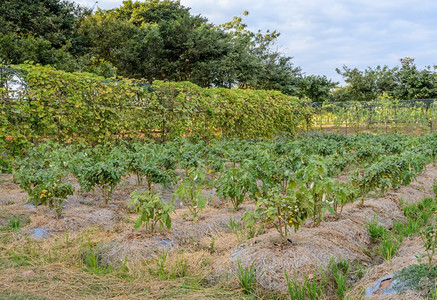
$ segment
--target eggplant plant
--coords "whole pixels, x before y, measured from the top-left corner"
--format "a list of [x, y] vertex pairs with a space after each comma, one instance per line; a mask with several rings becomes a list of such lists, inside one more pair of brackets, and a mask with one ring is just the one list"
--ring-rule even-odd
[[33, 202], [36, 208], [40, 204], [48, 206], [50, 209], [54, 209], [59, 218], [62, 213], [62, 205], [69, 195], [74, 194], [74, 188], [70, 183], [66, 182], [66, 178], [69, 174], [68, 169], [72, 153], [70, 148], [62, 147], [59, 143], [48, 141], [29, 150], [26, 157], [17, 159], [14, 165], [14, 176], [16, 180], [20, 182], [20, 187], [28, 193], [28, 202]]
[[130, 194], [131, 201], [128, 206], [132, 208], [135, 212], [141, 214], [138, 218], [135, 223], [134, 228], [137, 229], [144, 225], [149, 232], [155, 232], [156, 230], [160, 230], [165, 227], [170, 231], [171, 225], [171, 221], [170, 214], [174, 212], [174, 208], [173, 201], [168, 203], [166, 202], [156, 194], [151, 193], [150, 191], [146, 191], [140, 192], [136, 190]]
[[206, 198], [203, 194], [203, 187], [205, 183], [205, 170], [201, 167], [189, 169], [187, 178], [182, 178], [176, 190], [173, 195], [173, 199], [177, 198], [188, 208], [190, 212], [193, 217], [194, 222], [198, 221], [200, 216], [200, 212], [204, 209], [208, 202]]
[[217, 178], [215, 183], [216, 191], [217, 195], [225, 200], [229, 199], [235, 211], [237, 211], [246, 198], [250, 196], [253, 198], [258, 195], [259, 191], [257, 186], [256, 179], [247, 167], [243, 166], [238, 167], [233, 167], [229, 168]]

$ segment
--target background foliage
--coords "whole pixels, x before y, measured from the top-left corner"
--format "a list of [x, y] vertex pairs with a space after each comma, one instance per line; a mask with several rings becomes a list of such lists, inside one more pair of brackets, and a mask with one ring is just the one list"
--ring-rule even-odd
[[147, 138], [162, 141], [182, 137], [198, 140], [225, 137], [256, 138], [270, 138], [277, 135], [295, 135], [301, 126], [310, 121], [310, 109], [297, 99], [275, 91], [246, 90], [219, 88], [206, 89], [189, 82], [170, 82], [156, 81], [152, 89], [147, 85], [127, 79], [116, 81], [110, 81], [89, 73], [71, 73], [60, 71], [48, 66], [20, 65], [15, 67], [24, 72], [28, 88], [19, 94], [13, 94], [4, 88], [2, 94], [2, 113], [0, 117], [0, 144], [5, 148], [6, 156], [19, 154], [22, 148], [50, 137], [67, 143], [74, 142], [93, 144], [100, 143], [106, 140]]

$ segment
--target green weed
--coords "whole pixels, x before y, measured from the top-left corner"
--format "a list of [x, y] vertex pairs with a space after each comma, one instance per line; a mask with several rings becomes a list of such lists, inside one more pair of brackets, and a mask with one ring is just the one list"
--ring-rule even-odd
[[351, 272], [351, 265], [350, 261], [345, 260], [341, 260], [337, 261], [331, 258], [328, 269], [328, 273], [330, 277], [334, 280], [336, 288], [335, 291], [339, 299], [343, 299], [346, 292], [348, 288], [347, 283], [348, 278]]
[[371, 220], [367, 223], [366, 222], [366, 227], [368, 231], [369, 235], [372, 240], [376, 240], [382, 238], [385, 232], [386, 232], [386, 228], [383, 226], [378, 224], [378, 221], [376, 216], [374, 215]]
[[9, 220], [4, 226], [0, 228], [0, 231], [18, 231], [25, 225], [29, 222], [28, 218], [17, 216], [12, 216]]
[[312, 277], [305, 276], [303, 284], [297, 280], [296, 272], [294, 273], [293, 278], [289, 277], [286, 271], [284, 271], [285, 276], [287, 284], [288, 292], [290, 299], [303, 300], [307, 299], [316, 300], [321, 298], [327, 291], [327, 279], [326, 274], [322, 269], [320, 272], [321, 281], [317, 278], [317, 274], [314, 272]]
[[86, 271], [93, 274], [107, 274], [113, 271], [112, 265], [103, 263], [102, 256], [102, 252], [101, 247], [93, 245], [90, 241], [84, 245], [81, 250], [81, 254], [82, 262], [84, 266]]
[[215, 243], [216, 239], [215, 237], [211, 237], [211, 240], [209, 249], [210, 253], [214, 253], [216, 252]]
[[395, 235], [394, 235], [390, 232], [385, 232], [382, 237], [381, 242], [379, 249], [380, 253], [385, 260], [390, 261], [396, 253], [399, 247], [400, 242], [397, 239]]
[[150, 274], [157, 277], [162, 280], [168, 280], [178, 278], [182, 278], [187, 276], [187, 271], [188, 267], [186, 258], [185, 260], [182, 255], [177, 256], [175, 261], [168, 261], [169, 256], [167, 251], [163, 251], [155, 258], [155, 269], [149, 269]]
[[424, 296], [435, 300], [436, 295], [437, 275], [437, 264], [434, 264], [430, 270], [427, 263], [421, 264], [415, 264], [405, 268], [395, 274], [393, 277], [403, 284], [394, 285], [394, 287], [397, 291], [402, 292], [409, 290], [415, 290], [419, 292]]
[[243, 289], [245, 294], [253, 294], [254, 291], [256, 287], [257, 283], [256, 269], [254, 265], [254, 262], [248, 267], [242, 265], [240, 260], [238, 260], [237, 263], [237, 277], [241, 286]]
[[337, 260], [332, 258], [329, 263], [327, 268], [325, 271], [321, 269], [317, 272], [316, 270], [311, 276], [304, 276], [302, 283], [298, 279], [295, 272], [293, 278], [290, 278], [286, 272], [284, 272], [288, 290], [289, 299], [309, 299], [314, 300], [326, 298], [329, 299], [335, 298], [344, 299], [347, 292], [352, 284], [358, 280], [363, 276], [363, 268], [360, 264], [351, 262], [348, 260]]

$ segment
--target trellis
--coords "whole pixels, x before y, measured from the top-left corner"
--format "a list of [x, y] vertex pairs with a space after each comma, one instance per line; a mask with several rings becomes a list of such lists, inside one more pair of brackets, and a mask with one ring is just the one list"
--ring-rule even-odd
[[357, 134], [369, 132], [370, 133], [391, 133], [422, 134], [437, 131], [437, 99], [413, 99], [411, 100], [392, 100], [361, 102], [317, 102], [311, 104], [314, 109], [313, 123], [312, 130], [330, 133]]

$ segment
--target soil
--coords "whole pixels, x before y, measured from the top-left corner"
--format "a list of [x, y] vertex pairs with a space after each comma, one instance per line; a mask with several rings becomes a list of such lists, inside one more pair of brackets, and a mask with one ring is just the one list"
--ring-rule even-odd
[[[369, 285], [377, 279], [416, 262], [414, 255], [422, 249], [420, 239], [405, 239], [391, 263], [386, 262], [376, 265], [368, 250], [373, 245], [365, 227], [366, 222], [376, 215], [380, 223], [390, 228], [395, 220], [404, 220], [399, 201], [413, 202], [421, 200], [426, 197], [433, 197], [432, 186], [437, 176], [437, 167], [429, 164], [424, 172], [410, 185], [388, 193], [380, 198], [367, 199], [363, 208], [356, 203], [346, 205], [340, 218], [327, 217], [320, 227], [312, 227], [310, 222], [291, 235], [292, 244], [280, 245], [279, 236], [274, 228], [266, 229], [262, 235], [239, 244], [235, 235], [231, 233], [228, 225], [231, 218], [239, 220], [246, 209], [255, 207], [251, 202], [244, 203], [239, 211], [234, 211], [231, 206], [220, 201], [215, 195], [214, 191], [205, 191], [206, 195], [211, 195], [214, 202], [203, 211], [199, 221], [193, 222], [189, 215], [189, 211], [178, 202], [176, 212], [172, 217], [172, 228], [156, 234], [150, 234], [143, 228], [134, 231], [133, 225], [137, 216], [128, 210], [129, 194], [135, 189], [144, 189], [146, 186], [136, 186], [134, 178], [126, 178], [115, 191], [109, 205], [104, 207], [99, 192], [83, 193], [74, 178], [70, 178], [76, 189], [75, 195], [69, 197], [65, 203], [61, 220], [46, 207], [35, 207], [25, 203], [27, 196], [12, 180], [11, 175], [1, 175], [0, 182], [0, 227], [13, 215], [22, 215], [28, 217], [29, 221], [22, 231], [29, 234], [35, 228], [43, 228], [50, 232], [49, 239], [55, 239], [69, 233], [77, 233], [96, 228], [108, 234], [102, 247], [102, 259], [109, 263], [118, 264], [125, 260], [134, 261], [156, 256], [163, 251], [187, 251], [211, 250], [212, 244], [217, 258], [213, 264], [213, 271], [207, 279], [213, 284], [218, 280], [236, 272], [237, 260], [248, 266], [254, 263], [259, 275], [258, 281], [263, 288], [282, 291], [286, 290], [284, 271], [290, 274], [296, 273], [299, 278], [313, 273], [314, 269], [326, 267], [332, 257], [361, 262], [369, 267], [367, 272], [350, 293], [357, 296]], [[164, 199], [170, 201], [174, 187], [163, 188], [157, 187]]]

